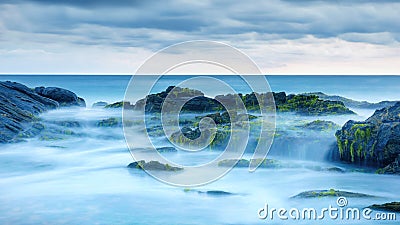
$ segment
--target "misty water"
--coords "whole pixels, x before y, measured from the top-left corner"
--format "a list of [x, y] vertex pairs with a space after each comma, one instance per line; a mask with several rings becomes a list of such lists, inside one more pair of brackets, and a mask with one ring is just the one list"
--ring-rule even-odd
[[[290, 198], [300, 192], [312, 190], [336, 189], [378, 196], [374, 198], [348, 198], [349, 206], [363, 208], [373, 204], [400, 200], [400, 194], [397, 190], [400, 184], [400, 179], [396, 176], [358, 172], [348, 165], [329, 162], [326, 158], [331, 144], [335, 142], [334, 131], [325, 133], [305, 131], [295, 127], [317, 119], [329, 120], [341, 125], [350, 119], [363, 120], [371, 116], [374, 110], [353, 109], [358, 115], [309, 117], [296, 115], [289, 113], [277, 114], [277, 132], [282, 131], [288, 139], [281, 141], [277, 138], [270, 151], [268, 158], [277, 159], [284, 165], [280, 168], [260, 168], [251, 174], [247, 168], [235, 168], [224, 177], [208, 185], [192, 188], [199, 191], [217, 190], [234, 193], [226, 196], [214, 196], [187, 190], [162, 183], [140, 170], [126, 168], [133, 160], [125, 142], [122, 127], [99, 127], [95, 124], [101, 120], [114, 117], [121, 118], [121, 109], [67, 108], [50, 111], [40, 115], [41, 122], [48, 128], [56, 130], [68, 130], [68, 134], [60, 134], [60, 140], [49, 140], [45, 138], [25, 138], [23, 142], [1, 145], [0, 160], [0, 224], [288, 224], [395, 224], [395, 221], [353, 220], [348, 221], [336, 220], [312, 221], [306, 220], [259, 220], [257, 213], [267, 202], [270, 207], [298, 208], [313, 207], [320, 209], [330, 205], [336, 206], [336, 198], [330, 197], [307, 199]], [[177, 161], [182, 160], [196, 164], [216, 157], [219, 151], [203, 151], [195, 155], [168, 153], [162, 153]], [[141, 140], [146, 136], [138, 126], [136, 148], [146, 148]], [[81, 125], [77, 127], [66, 127], [59, 125], [61, 121], [76, 121]], [[338, 167], [349, 171], [345, 173], [329, 172], [326, 168]], [[107, 98], [92, 93], [89, 98], [99, 100]], [[168, 146], [167, 141], [159, 139], [158, 146]], [[283, 149], [287, 141], [292, 141], [290, 149]], [[246, 153], [243, 158], [250, 158], [252, 153]]]

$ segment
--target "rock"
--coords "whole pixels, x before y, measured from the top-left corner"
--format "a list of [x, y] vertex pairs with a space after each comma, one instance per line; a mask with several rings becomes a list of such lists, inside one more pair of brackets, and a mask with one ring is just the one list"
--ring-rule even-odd
[[[171, 104], [164, 105], [167, 111], [173, 111], [177, 108], [174, 106], [183, 103], [185, 103], [182, 108], [182, 112], [207, 112], [216, 111], [222, 109], [221, 104], [217, 101], [211, 98], [205, 97], [203, 93], [197, 90], [187, 88], [183, 88], [171, 86], [164, 91], [159, 93], [146, 96], [147, 97], [136, 102], [135, 107], [136, 110], [140, 109], [144, 107], [146, 112], [150, 112], [154, 113], [157, 112], [161, 112], [163, 104], [168, 95], [172, 101], [168, 102]], [[169, 106], [172, 109], [168, 109]]]
[[92, 104], [92, 108], [103, 108], [107, 106], [109, 104], [106, 102], [100, 101]]
[[40, 95], [33, 90], [21, 84], [14, 82], [7, 81], [5, 82], [0, 82], [0, 143], [4, 143], [12, 141], [21, 132], [28, 129], [33, 125], [29, 122], [35, 121], [37, 115], [47, 110], [57, 108], [60, 104], [56, 101], [47, 97]]
[[337, 143], [333, 148], [333, 160], [339, 160], [363, 166], [367, 166], [377, 168], [383, 168], [395, 162], [396, 159], [400, 153], [400, 102], [392, 106], [380, 110], [376, 110], [374, 114], [364, 122], [348, 121], [342, 128], [342, 129], [336, 132]]
[[149, 170], [162, 171], [179, 171], [183, 170], [183, 168], [170, 166], [169, 164], [163, 164], [157, 161], [155, 161], [145, 162], [144, 160], [140, 160], [140, 161], [130, 163], [127, 167], [130, 168]]
[[281, 112], [296, 112], [297, 114], [309, 116], [314, 115], [312, 116], [323, 115], [335, 115], [352, 114], [356, 114], [346, 107], [343, 102], [326, 100], [319, 99], [319, 97], [314, 95], [306, 96], [308, 95], [293, 95], [287, 97], [287, 101], [283, 104], [277, 104], [277, 110]]
[[341, 173], [345, 173], [345, 170], [342, 169], [338, 167], [329, 167], [331, 168], [327, 168], [326, 171], [331, 172]]
[[121, 125], [121, 120], [119, 118], [111, 117], [112, 118], [104, 119], [96, 123], [96, 126], [99, 127], [117, 127]]
[[208, 195], [214, 197], [221, 197], [235, 195], [234, 193], [218, 190], [201, 191], [193, 190], [189, 188], [185, 188], [184, 191], [185, 192], [195, 192], [195, 193]]
[[104, 108], [120, 108], [124, 107], [124, 109], [133, 109], [134, 107], [134, 105], [131, 105], [130, 102], [126, 101], [127, 102], [121, 101], [120, 102], [116, 102], [111, 104], [106, 105]]
[[83, 98], [78, 97], [76, 94], [68, 90], [62, 88], [54, 87], [36, 87], [34, 90], [36, 93], [44, 97], [54, 100], [58, 102], [60, 106], [75, 106], [86, 107], [86, 104]]
[[[234, 166], [240, 168], [245, 168], [249, 167], [250, 163], [250, 161], [246, 159], [234, 160], [236, 159], [226, 159], [218, 162], [218, 166], [223, 167], [232, 167]], [[254, 159], [254, 163], [258, 165], [260, 163], [261, 163], [259, 167], [260, 168], [279, 168], [281, 167], [280, 163], [276, 160], [272, 159], [263, 159], [259, 158], [261, 159]]]
[[[12, 141], [15, 138], [31, 137], [37, 135], [40, 131], [38, 123], [31, 124], [30, 122], [35, 121], [38, 114], [50, 109], [54, 109], [60, 106], [75, 105], [84, 105], [84, 100], [78, 97], [74, 93], [64, 89], [58, 88], [36, 88], [33, 90], [19, 83], [7, 81], [8, 82], [0, 82], [0, 143], [4, 143]], [[27, 131], [24, 133], [20, 132]]]
[[362, 198], [367, 198], [376, 197], [374, 196], [361, 193], [350, 192], [337, 190], [333, 189], [328, 189], [330, 190], [316, 190], [301, 192], [301, 193], [294, 196], [291, 198], [311, 198], [330, 197], [343, 197]]
[[381, 174], [393, 174], [400, 175], [400, 163], [399, 165], [400, 157], [400, 153], [393, 163], [391, 163], [385, 167], [377, 170], [376, 173]]
[[400, 202], [392, 202], [388, 203], [380, 204], [375, 204], [368, 207], [369, 208], [371, 209], [384, 211], [395, 212], [400, 213]]
[[[222, 112], [226, 110], [220, 102], [221, 102], [230, 106], [234, 109], [240, 109], [239, 102], [242, 102], [248, 111], [259, 111], [260, 105], [267, 106], [269, 105], [269, 100], [274, 98], [277, 110], [283, 112], [294, 112], [303, 115], [330, 115], [335, 114], [339, 115], [346, 114], [354, 114], [354, 112], [349, 109], [340, 101], [321, 100], [317, 95], [288, 95], [284, 92], [274, 93], [265, 93], [237, 94], [216, 95], [215, 99], [205, 97], [203, 93], [197, 90], [170, 86], [165, 91], [158, 93], [149, 95], [135, 103], [134, 109], [137, 110], [145, 108], [146, 112], [158, 113], [161, 112], [163, 105], [169, 113], [177, 109], [175, 107], [181, 103], [185, 103], [182, 108], [182, 112], [213, 112], [217, 111]], [[166, 98], [171, 91], [171, 101], [167, 104], [163, 104]], [[261, 103], [258, 103], [257, 96]], [[167, 108], [171, 106], [171, 110]]]
[[234, 195], [234, 194], [229, 192], [217, 190], [209, 190], [211, 191], [206, 191], [204, 192], [200, 191], [197, 193], [202, 194], [206, 194], [212, 196], [218, 197], [227, 196]]
[[[201, 132], [199, 128], [194, 128], [194, 129], [187, 127], [183, 127], [181, 130], [182, 133], [178, 132], [172, 134], [169, 139], [175, 143], [184, 144], [189, 144], [189, 143], [185, 143], [184, 138], [183, 140], [182, 135], [191, 140], [195, 143], [191, 143], [195, 146], [196, 144], [201, 145], [201, 144], [206, 142], [206, 137], [211, 136], [212, 132], [212, 129], [204, 129], [203, 132], [205, 132], [204, 139], [198, 138], [201, 136]], [[230, 136], [230, 132], [229, 130], [217, 129], [215, 133], [215, 135], [211, 143], [210, 142], [210, 147], [220, 147], [226, 145], [228, 141]]]
[[202, 118], [207, 117], [213, 119], [216, 124], [229, 124], [232, 122], [245, 121], [252, 120], [257, 118], [259, 117], [249, 114], [239, 114], [235, 111], [230, 112], [230, 113], [232, 117], [232, 121], [229, 114], [229, 113], [225, 111], [226, 112], [220, 113], [220, 112], [209, 114], [205, 116], [197, 116], [196, 118], [199, 122]]
[[176, 151], [178, 150], [173, 147], [159, 147], [161, 148], [156, 148], [158, 152], [162, 153], [163, 152], [178, 152]]
[[303, 125], [297, 126], [300, 128], [302, 128], [317, 131], [332, 131], [340, 129], [340, 126], [334, 123], [335, 122], [320, 120], [316, 120], [309, 123], [307, 123]]

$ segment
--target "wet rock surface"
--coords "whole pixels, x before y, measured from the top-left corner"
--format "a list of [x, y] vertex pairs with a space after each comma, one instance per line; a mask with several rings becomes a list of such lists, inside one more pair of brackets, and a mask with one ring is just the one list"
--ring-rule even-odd
[[374, 114], [366, 120], [361, 122], [351, 121], [353, 120], [348, 121], [341, 129], [336, 132], [337, 143], [333, 149], [334, 152], [333, 159], [351, 163], [358, 165], [383, 169], [377, 172], [386, 173], [392, 173], [399, 174], [398, 163], [400, 152], [400, 103], [397, 103], [393, 106], [377, 110], [376, 110]]
[[84, 106], [85, 104], [83, 99], [76, 96], [73, 92], [60, 88], [45, 88], [43, 87], [32, 89], [20, 83], [5, 81], [7, 82], [0, 82], [0, 143], [6, 143], [12, 141], [19, 133], [32, 127], [31, 122], [37, 120], [37, 115], [48, 110], [57, 108], [61, 106]]

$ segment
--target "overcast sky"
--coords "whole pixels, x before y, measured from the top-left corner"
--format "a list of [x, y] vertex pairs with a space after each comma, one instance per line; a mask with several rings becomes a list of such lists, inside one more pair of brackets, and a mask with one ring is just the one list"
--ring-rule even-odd
[[155, 52], [174, 43], [192, 40], [211, 40], [220, 41], [234, 46], [250, 56], [266, 74], [400, 74], [400, 1], [394, 0], [336, 0], [329, 1], [307, 0], [281, 0], [259, 1], [226, 0], [222, 1], [194, 1], [184, 0], [160, 1], [122, 0], [118, 1], [98, 0], [0, 0], [0, 73], [52, 73], [133, 74], [140, 64]]

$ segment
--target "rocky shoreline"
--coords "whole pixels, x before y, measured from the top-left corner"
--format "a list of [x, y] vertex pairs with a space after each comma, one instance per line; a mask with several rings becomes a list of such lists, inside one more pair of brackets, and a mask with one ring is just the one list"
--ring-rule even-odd
[[86, 105], [84, 99], [79, 97], [74, 93], [66, 89], [55, 87], [37, 87], [32, 89], [22, 84], [14, 82], [7, 81], [5, 82], [0, 82], [0, 115], [1, 113], [0, 122], [0, 143], [5, 143], [10, 142], [21, 132], [28, 129], [34, 124], [30, 123], [37, 120], [37, 115], [48, 110], [55, 109], [61, 107], [67, 107], [72, 106], [85, 107]]

